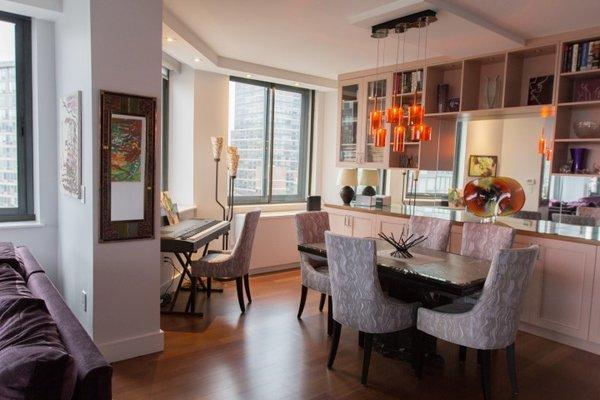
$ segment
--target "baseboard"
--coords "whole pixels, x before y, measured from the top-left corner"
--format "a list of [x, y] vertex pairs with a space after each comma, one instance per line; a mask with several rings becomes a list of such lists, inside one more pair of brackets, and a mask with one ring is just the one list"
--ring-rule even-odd
[[271, 266], [252, 268], [249, 271], [249, 275], [255, 275], [269, 273], [282, 271], [286, 270], [297, 269], [299, 268], [299, 262], [292, 262], [294, 263], [283, 264], [281, 265]]
[[527, 323], [521, 322], [519, 326], [519, 329], [525, 332], [551, 340], [560, 343], [586, 351], [600, 355], [600, 344], [562, 334], [532, 325]]
[[99, 344], [98, 346], [101, 352], [108, 362], [115, 362], [144, 355], [163, 351], [164, 347], [164, 331], [158, 330], [160, 331], [138, 336], [126, 338], [121, 340]]

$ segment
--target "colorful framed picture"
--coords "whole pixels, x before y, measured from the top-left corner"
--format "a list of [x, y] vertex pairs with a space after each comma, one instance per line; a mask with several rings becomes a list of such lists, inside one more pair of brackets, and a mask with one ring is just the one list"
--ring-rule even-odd
[[81, 110], [82, 92], [78, 91], [67, 96], [60, 98], [59, 103], [60, 137], [60, 188], [62, 193], [80, 199], [81, 197], [82, 171], [81, 148], [81, 139], [82, 135], [81, 126]]
[[497, 174], [497, 156], [487, 155], [471, 155], [469, 159], [469, 164], [468, 175], [471, 177], [495, 177]]
[[154, 238], [154, 191], [156, 108], [156, 98], [101, 91], [101, 125], [100, 222], [100, 242], [110, 241]]

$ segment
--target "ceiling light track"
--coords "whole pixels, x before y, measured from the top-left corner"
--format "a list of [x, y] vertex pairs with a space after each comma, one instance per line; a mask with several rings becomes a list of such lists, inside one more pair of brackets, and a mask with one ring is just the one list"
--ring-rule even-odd
[[384, 38], [388, 36], [390, 30], [397, 32], [403, 32], [411, 28], [419, 28], [434, 22], [437, 21], [437, 13], [434, 11], [429, 9], [398, 18], [372, 26], [372, 32], [371, 37], [376, 38]]

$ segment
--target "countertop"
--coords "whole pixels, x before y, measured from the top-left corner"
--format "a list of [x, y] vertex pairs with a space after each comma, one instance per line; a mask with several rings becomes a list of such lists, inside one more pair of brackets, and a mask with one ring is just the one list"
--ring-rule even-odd
[[[517, 230], [517, 234], [590, 244], [600, 245], [600, 229], [596, 227], [579, 226], [543, 220], [539, 221], [506, 217], [498, 217], [496, 222], [513, 228]], [[395, 205], [387, 206], [381, 208], [327, 203], [325, 207], [349, 211], [405, 218], [409, 218], [411, 215], [426, 216], [451, 220], [459, 226], [464, 222], [478, 222], [482, 220], [463, 209], [452, 209], [447, 207]]]

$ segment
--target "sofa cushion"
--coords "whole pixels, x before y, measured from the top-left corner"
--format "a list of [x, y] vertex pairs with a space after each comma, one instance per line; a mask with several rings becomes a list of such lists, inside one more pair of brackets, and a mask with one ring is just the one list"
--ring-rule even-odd
[[9, 265], [13, 268], [25, 279], [27, 278], [25, 268], [23, 262], [20, 257], [16, 253], [15, 249], [12, 243], [8, 242], [0, 242], [0, 265], [5, 263]]
[[56, 325], [47, 310], [44, 300], [34, 297], [26, 286], [22, 277], [11, 267], [3, 263], [0, 267], [0, 399], [70, 399], [74, 391], [77, 375], [73, 359], [68, 353], [63, 344]]

